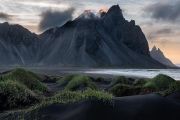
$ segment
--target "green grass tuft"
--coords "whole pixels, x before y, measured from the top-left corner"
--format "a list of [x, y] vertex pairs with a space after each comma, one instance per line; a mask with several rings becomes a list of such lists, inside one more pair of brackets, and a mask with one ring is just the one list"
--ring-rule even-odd
[[88, 76], [81, 75], [78, 75], [74, 76], [72, 80], [71, 79], [65, 88], [65, 90], [71, 90], [76, 87], [83, 84], [83, 86], [84, 84], [87, 89], [97, 90], [98, 88], [92, 81], [90, 77]]
[[94, 81], [99, 82], [105, 82], [104, 78], [103, 77], [99, 77]]
[[168, 89], [173, 82], [174, 84], [175, 80], [174, 79], [166, 75], [160, 74], [158, 75], [151, 80], [148, 81], [144, 86], [144, 87], [148, 87], [154, 89], [155, 91], [159, 91]]
[[138, 78], [140, 79], [136, 79], [134, 82], [134, 85], [142, 85], [146, 84], [147, 80], [143, 78]]
[[42, 82], [55, 83], [61, 79], [63, 77], [57, 76], [50, 76], [40, 73], [33, 72], [31, 71], [27, 71], [29, 74], [38, 80]]
[[136, 95], [149, 94], [154, 92], [153, 89], [147, 87], [139, 86], [133, 86], [125, 84], [118, 84], [109, 89], [109, 92], [113, 94], [113, 95], [117, 97], [128, 96]]
[[90, 99], [102, 101], [103, 103], [113, 105], [113, 100], [114, 96], [111, 94], [107, 93], [103, 91], [85, 90], [87, 91], [68, 91], [64, 90], [64, 91], [59, 92], [54, 96], [51, 98], [47, 100], [44, 100], [40, 103], [34, 106], [33, 106], [26, 111], [29, 112], [40, 109], [40, 108], [45, 106], [48, 105], [59, 103], [63, 103], [76, 102], [87, 99]]
[[123, 76], [119, 76], [114, 78], [111, 80], [111, 83], [115, 83], [115, 82], [123, 84], [128, 84], [129, 80], [125, 77]]
[[165, 95], [168, 95], [173, 93], [176, 92], [180, 91], [180, 81], [175, 81], [177, 82], [172, 83], [169, 88], [166, 92]]
[[74, 78], [74, 77], [79, 75], [76, 74], [71, 74], [73, 75], [69, 75], [64, 77], [57, 81], [58, 84], [62, 84], [64, 82], [68, 82]]
[[16, 69], [11, 72], [7, 74], [3, 75], [3, 80], [7, 80], [9, 79], [14, 81], [18, 81], [26, 86], [30, 89], [37, 92], [41, 93], [45, 93], [50, 91], [50, 89], [45, 85], [31, 75], [25, 70], [20, 68], [18, 68]]
[[42, 82], [49, 78], [49, 76], [39, 73], [36, 73], [31, 71], [27, 71], [29, 74], [38, 80]]
[[24, 85], [17, 81], [7, 80], [5, 81], [1, 81], [0, 84], [0, 106], [1, 110], [13, 107], [18, 107], [22, 105], [23, 104], [27, 104], [33, 101], [30, 100], [35, 100], [36, 98], [35, 99], [36, 94], [29, 89]]
[[127, 93], [124, 93], [129, 89], [133, 89], [133, 87], [129, 85], [123, 84], [118, 84], [109, 89], [109, 92], [116, 96], [123, 96]]

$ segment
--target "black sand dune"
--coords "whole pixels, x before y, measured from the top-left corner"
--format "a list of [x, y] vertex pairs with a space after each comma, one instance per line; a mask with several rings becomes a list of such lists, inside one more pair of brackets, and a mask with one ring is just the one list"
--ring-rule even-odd
[[180, 91], [173, 93], [165, 97], [170, 99], [173, 100], [174, 100], [180, 103]]
[[50, 83], [45, 83], [52, 91], [56, 92], [60, 91], [64, 89], [68, 83], [69, 82], [63, 82], [62, 84]]
[[141, 95], [137, 96], [123, 97], [115, 98], [114, 101], [114, 106], [112, 105], [108, 105], [99, 101], [91, 100], [85, 100], [78, 102], [74, 103], [60, 104], [56, 104], [50, 105], [40, 109], [38, 113], [40, 117], [40, 120], [179, 120], [180, 118], [180, 104], [177, 102], [175, 102], [155, 94], [150, 94], [148, 95]]

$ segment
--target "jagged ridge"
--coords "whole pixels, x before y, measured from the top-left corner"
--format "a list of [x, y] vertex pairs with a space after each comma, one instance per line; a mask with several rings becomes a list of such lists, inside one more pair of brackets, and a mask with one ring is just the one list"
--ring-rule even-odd
[[[30, 65], [31, 61], [35, 65], [49, 65], [72, 66], [101, 66], [136, 67], [158, 67], [162, 68], [164, 66], [150, 57], [148, 43], [140, 27], [136, 25], [134, 20], [128, 22], [123, 16], [122, 11], [118, 5], [114, 5], [105, 13], [100, 17], [89, 17], [86, 20], [85, 17], [79, 17], [73, 21], [69, 21], [61, 27], [53, 28], [46, 31], [38, 36], [33, 34], [31, 35], [29, 31], [25, 31], [27, 37], [28, 35], [30, 39], [27, 41], [34, 43], [27, 46], [23, 41], [26, 39], [19, 40], [18, 46], [13, 44], [11, 48], [15, 47], [19, 48], [19, 51], [26, 51], [18, 55], [25, 61], [23, 62], [17, 63], [16, 60], [9, 63], [9, 65], [16, 64]], [[23, 38], [25, 33], [19, 32], [22, 38]], [[28, 63], [24, 59], [29, 56]], [[94, 16], [93, 12], [89, 14]]]
[[166, 58], [162, 51], [158, 48], [157, 50], [156, 46], [154, 46], [150, 52], [151, 56], [156, 60], [165, 65], [173, 67], [177, 67], [167, 58]]

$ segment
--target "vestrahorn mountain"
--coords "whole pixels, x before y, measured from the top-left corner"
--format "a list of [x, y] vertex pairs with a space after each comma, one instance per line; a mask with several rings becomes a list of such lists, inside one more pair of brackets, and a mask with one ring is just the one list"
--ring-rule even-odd
[[26, 29], [18, 25], [10, 25], [6, 23], [0, 25], [0, 52], [1, 56], [0, 63], [2, 65], [38, 65], [45, 66], [43, 65], [71, 66], [75, 66], [108, 67], [115, 67], [152, 68], [164, 68], [165, 66], [155, 60], [150, 56], [148, 44], [146, 38], [141, 29], [138, 25], [135, 25], [134, 19], [129, 22], [123, 17], [122, 11], [118, 5], [113, 5], [106, 13], [102, 10], [96, 15], [89, 10], [84, 11], [79, 17], [72, 21], [69, 21], [62, 26], [50, 29], [39, 35], [32, 34]]

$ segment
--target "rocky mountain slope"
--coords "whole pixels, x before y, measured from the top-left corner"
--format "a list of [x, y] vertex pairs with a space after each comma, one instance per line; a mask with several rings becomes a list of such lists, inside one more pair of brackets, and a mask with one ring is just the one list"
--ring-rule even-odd
[[134, 19], [129, 22], [123, 17], [122, 11], [118, 5], [114, 5], [106, 12], [100, 10], [97, 16], [89, 10], [84, 11], [79, 17], [72, 21], [69, 21], [61, 27], [53, 28], [46, 31], [40, 35], [36, 35], [31, 33], [27, 30], [18, 25], [9, 25], [6, 23], [0, 25], [0, 52], [2, 56], [0, 64], [3, 65], [48, 65], [71, 66], [91, 66], [93, 67], [98, 66], [102, 67], [106, 66], [117, 67], [131, 67], [135, 68], [139, 67], [144, 68], [164, 68], [165, 66], [160, 63], [152, 58], [151, 57], [149, 51], [148, 43], [144, 34], [139, 26], [135, 25]]
[[168, 66], [177, 67], [167, 58], [166, 58], [162, 51], [158, 48], [157, 50], [156, 46], [154, 46], [150, 52], [150, 53], [152, 57], [153, 58], [163, 64]]
[[76, 19], [73, 21], [68, 21], [64, 26], [57, 28], [50, 29], [39, 36], [41, 43], [41, 50], [38, 60], [40, 60], [40, 64], [43, 65], [50, 64], [48, 65], [54, 64], [68, 66], [110, 66], [133, 67], [162, 67], [162, 65], [150, 57], [148, 44], [144, 34], [139, 26], [135, 25], [135, 21], [131, 21], [129, 22], [124, 18], [122, 14], [122, 10], [120, 9], [119, 5], [115, 5], [110, 8], [107, 13], [103, 12], [103, 16], [98, 18], [94, 16], [94, 14], [90, 11], [86, 11]]
[[35, 59], [36, 53], [38, 50], [39, 49], [37, 45], [38, 41], [37, 35], [32, 33], [26, 29], [19, 25], [9, 25], [9, 23], [5, 22], [7, 23], [0, 24], [0, 61], [0, 65], [32, 65], [35, 63]]

